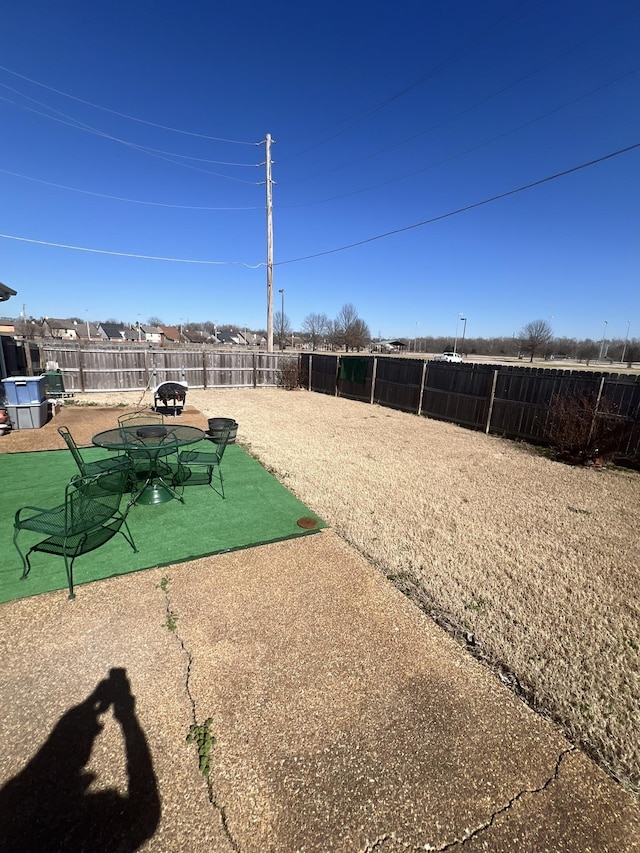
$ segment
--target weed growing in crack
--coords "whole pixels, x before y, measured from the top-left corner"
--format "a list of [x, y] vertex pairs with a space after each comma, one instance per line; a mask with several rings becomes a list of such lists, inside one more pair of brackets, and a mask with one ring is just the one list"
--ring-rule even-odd
[[174, 632], [177, 630], [177, 625], [178, 615], [171, 611], [168, 611], [167, 616], [165, 623], [163, 623], [163, 627], [166, 627], [169, 631]]
[[211, 750], [215, 742], [215, 738], [210, 731], [210, 727], [213, 721], [211, 717], [200, 724], [192, 724], [186, 737], [186, 743], [195, 743], [198, 749], [199, 771], [207, 778], [210, 772], [210, 756]]
[[168, 589], [168, 585], [171, 579], [169, 576], [163, 576], [159, 584], [156, 585], [156, 588], [158, 588], [162, 590], [162, 591], [166, 593]]

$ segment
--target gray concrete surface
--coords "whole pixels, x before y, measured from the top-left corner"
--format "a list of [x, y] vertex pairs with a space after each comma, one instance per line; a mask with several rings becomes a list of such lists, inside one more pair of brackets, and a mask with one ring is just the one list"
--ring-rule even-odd
[[[640, 813], [638, 802], [515, 697], [329, 529], [312, 536], [80, 586], [72, 603], [62, 591], [0, 605], [0, 625], [3, 761], [0, 770], [0, 849], [87, 851], [354, 851], [389, 853], [409, 850], [628, 851], [640, 849]], [[185, 740], [191, 726], [207, 721], [213, 740], [208, 778], [199, 773], [196, 747]], [[125, 669], [133, 700], [110, 680], [92, 695], [113, 668]]]

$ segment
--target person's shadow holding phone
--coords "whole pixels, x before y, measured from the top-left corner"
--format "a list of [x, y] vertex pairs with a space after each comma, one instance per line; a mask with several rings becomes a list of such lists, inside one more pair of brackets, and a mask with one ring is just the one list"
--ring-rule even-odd
[[[151, 757], [145, 736], [135, 715], [135, 701], [124, 669], [112, 669], [108, 678], [100, 682], [93, 693], [62, 716], [44, 744], [22, 771], [8, 782], [0, 792], [0, 849], [5, 853], [43, 853], [47, 851], [99, 853], [135, 851], [154, 834], [160, 819], [160, 800]], [[90, 757], [95, 738], [103, 728], [100, 718], [110, 707], [122, 730], [128, 779], [128, 795], [124, 796], [114, 790], [86, 792], [94, 777], [83, 770]]]

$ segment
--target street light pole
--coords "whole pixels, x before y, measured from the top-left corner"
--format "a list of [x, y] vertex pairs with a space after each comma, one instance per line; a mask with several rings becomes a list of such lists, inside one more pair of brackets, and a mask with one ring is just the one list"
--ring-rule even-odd
[[629, 334], [630, 326], [630, 320], [628, 320], [627, 327], [623, 349], [621, 359], [621, 363], [625, 364], [624, 363], [625, 356], [627, 348]]
[[604, 324], [603, 335], [601, 343], [600, 353], [599, 357], [601, 361], [604, 357], [605, 353], [606, 333], [608, 323], [605, 319]]
[[461, 342], [461, 346], [462, 354], [464, 354], [464, 342], [466, 334], [466, 327], [467, 319], [468, 318], [464, 317], [459, 318], [462, 320], [464, 324]]
[[416, 321], [416, 330], [414, 338], [414, 353], [418, 352], [417, 351], [417, 336], [418, 326], [420, 325], [419, 321]]
[[458, 334], [459, 322], [463, 317], [462, 313], [458, 313], [457, 317], [456, 326], [456, 330], [453, 350], [454, 354], [457, 352], [457, 346]]

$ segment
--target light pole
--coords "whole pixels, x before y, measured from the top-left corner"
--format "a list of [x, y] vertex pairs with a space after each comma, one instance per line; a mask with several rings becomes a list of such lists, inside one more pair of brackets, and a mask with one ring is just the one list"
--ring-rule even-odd
[[459, 312], [457, 316], [456, 327], [455, 338], [454, 343], [454, 347], [453, 349], [454, 355], [457, 351], [457, 347], [458, 331], [459, 323], [460, 319], [463, 319], [463, 315]]
[[279, 293], [281, 294], [281, 312], [280, 337], [280, 345], [282, 350], [286, 349], [285, 348], [284, 333], [284, 326], [285, 328], [284, 319], [284, 299], [285, 289], [279, 289]]
[[605, 319], [604, 324], [603, 335], [601, 345], [599, 357], [601, 361], [605, 355], [606, 334], [608, 322]]
[[90, 342], [91, 339], [90, 330], [88, 318], [88, 309], [85, 309], [86, 326], [87, 332], [87, 337]]
[[414, 353], [418, 352], [417, 351], [417, 338], [418, 326], [420, 325], [419, 321], [416, 321], [416, 329], [414, 339]]
[[630, 327], [630, 320], [628, 320], [627, 324], [627, 328], [621, 359], [621, 363], [625, 364], [624, 363], [625, 356], [627, 347]]
[[137, 315], [138, 319], [137, 326], [138, 324], [138, 342], [142, 341], [141, 340], [141, 335], [140, 314]]
[[466, 327], [467, 319], [468, 318], [464, 317], [459, 318], [462, 320], [464, 324], [461, 342], [461, 347], [462, 353], [464, 356], [464, 342], [466, 334]]

